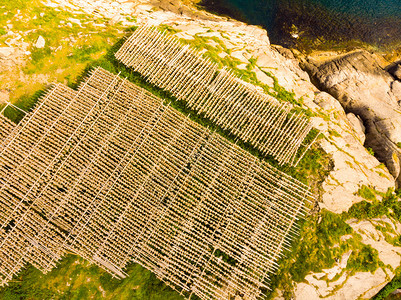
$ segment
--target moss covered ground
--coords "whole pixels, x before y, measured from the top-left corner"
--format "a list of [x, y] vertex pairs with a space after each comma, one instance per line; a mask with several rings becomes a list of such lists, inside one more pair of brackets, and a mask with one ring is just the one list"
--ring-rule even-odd
[[[107, 19], [90, 16], [83, 13], [77, 14], [46, 6], [39, 0], [28, 1], [24, 0], [0, 0], [0, 47], [11, 46], [19, 50], [25, 43], [30, 45], [25, 49], [31, 53], [25, 63], [6, 68], [0, 68], [0, 90], [10, 90], [10, 101], [25, 110], [30, 108], [39, 91], [45, 88], [46, 82], [59, 82], [67, 84], [74, 83], [90, 62], [99, 58], [126, 33], [120, 24], [109, 24]], [[21, 119], [22, 114], [12, 109], [7, 109], [5, 115], [15, 120]], [[45, 48], [36, 48], [34, 45], [40, 35], [45, 39]]]
[[[301, 223], [301, 233], [299, 239], [294, 242], [292, 249], [281, 263], [279, 272], [272, 279], [272, 288], [278, 288], [283, 291], [285, 298], [292, 299], [293, 282], [303, 282], [306, 275], [312, 272], [318, 273], [325, 269], [330, 269], [340, 260], [342, 255], [352, 249], [352, 252], [345, 271], [351, 275], [357, 272], [373, 272], [380, 268], [387, 268], [379, 258], [377, 250], [368, 245], [362, 243], [360, 234], [354, 231], [348, 222], [352, 220], [354, 222], [376, 219], [386, 216], [392, 221], [401, 222], [401, 190], [394, 191], [390, 189], [387, 193], [380, 193], [366, 186], [362, 186], [358, 193], [368, 200], [354, 204], [348, 211], [341, 214], [337, 214], [324, 210], [309, 217]], [[376, 224], [376, 228], [384, 235], [386, 242], [396, 246], [401, 246], [400, 237], [388, 223], [383, 222], [383, 226]], [[401, 288], [401, 267], [395, 270], [396, 277], [373, 299], [385, 299], [394, 289]], [[272, 298], [276, 293], [272, 293], [267, 298]], [[339, 276], [335, 276], [331, 281], [335, 281]], [[347, 239], [341, 238], [345, 236], [349, 237]], [[380, 202], [377, 197], [382, 198]], [[326, 279], [327, 283], [331, 282]]]
[[75, 255], [67, 255], [60, 263], [58, 267], [47, 274], [43, 274], [32, 266], [26, 267], [7, 287], [0, 289], [0, 299], [10, 300], [27, 299], [94, 299], [137, 299], [168, 300], [179, 300], [184, 299], [183, 297], [156, 278], [154, 274], [139, 265], [135, 264], [130, 265], [127, 269], [128, 277], [122, 280], [115, 279], [105, 271]]

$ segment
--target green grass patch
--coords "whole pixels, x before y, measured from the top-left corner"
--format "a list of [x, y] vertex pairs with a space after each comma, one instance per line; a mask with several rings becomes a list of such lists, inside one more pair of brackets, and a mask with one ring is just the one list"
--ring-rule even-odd
[[74, 255], [68, 255], [59, 263], [58, 267], [47, 274], [43, 274], [32, 266], [28, 266], [6, 287], [0, 288], [0, 299], [14, 300], [25, 299], [74, 299], [78, 300], [83, 299], [130, 299], [179, 300], [184, 299], [183, 297], [156, 278], [154, 274], [137, 264], [133, 264], [129, 265], [126, 271], [129, 276], [122, 280], [116, 279], [100, 268]]
[[357, 272], [369, 272], [373, 273], [379, 266], [379, 261], [378, 251], [369, 245], [364, 245], [364, 243], [360, 249], [354, 249], [347, 263], [346, 269], [351, 271], [351, 275]]
[[[350, 219], [368, 220], [385, 216], [401, 222], [401, 203], [399, 199], [401, 191], [389, 189], [387, 193], [383, 195], [383, 200], [370, 202], [364, 201], [354, 204], [348, 211], [341, 214], [335, 214], [325, 210], [309, 217], [301, 223], [300, 237], [293, 242], [291, 251], [286, 253], [287, 257], [280, 261], [280, 268], [276, 275], [272, 276], [271, 286], [273, 290], [277, 288], [283, 291], [285, 299], [291, 299], [293, 290], [293, 282], [303, 282], [306, 275], [320, 272], [324, 269], [332, 268], [341, 259], [342, 255], [351, 249], [352, 251], [347, 263], [346, 271], [351, 275], [357, 272], [374, 272], [379, 268], [385, 266], [379, 259], [377, 250], [368, 245], [362, 243], [362, 237], [357, 233], [345, 222]], [[396, 246], [400, 246], [400, 235], [389, 235], [395, 233], [390, 224], [384, 222], [383, 225], [376, 225], [376, 229], [384, 233], [387, 241]], [[396, 288], [401, 288], [401, 278], [400, 274], [401, 268], [399, 268], [393, 281], [379, 293], [376, 299], [388, 294]], [[267, 298], [272, 299], [276, 295], [273, 291]], [[348, 239], [342, 239], [344, 235], [348, 235]]]
[[[88, 64], [105, 54], [107, 50], [125, 34], [121, 25], [109, 25], [106, 19], [94, 19], [90, 16], [85, 14], [75, 14], [46, 6], [39, 0], [28, 1], [14, 1], [0, 0], [0, 6], [4, 7], [5, 14], [0, 14], [0, 28], [4, 28], [8, 23], [13, 26], [11, 31], [22, 35], [24, 41], [30, 44], [29, 50], [31, 54], [26, 64], [22, 69], [24, 76], [19, 76], [19, 70], [6, 70], [2, 72], [4, 80], [0, 83], [0, 89], [11, 87], [10, 100], [14, 104], [24, 102], [20, 99], [30, 99], [39, 90], [45, 88], [42, 82], [60, 82], [68, 84], [76, 81], [79, 76]], [[45, 39], [45, 47], [40, 49], [33, 47], [40, 35]], [[0, 44], [5, 42], [10, 36], [0, 34]], [[106, 23], [107, 27], [98, 27], [95, 23]]]
[[340, 237], [344, 235], [352, 233], [352, 228], [344, 222], [340, 215], [335, 214], [328, 211], [323, 211], [321, 215], [321, 221], [316, 224], [312, 230], [308, 230], [306, 235], [301, 238], [301, 243], [294, 252], [297, 255], [294, 263], [289, 270], [290, 273], [293, 279], [298, 282], [302, 281], [309, 272], [318, 272], [325, 268], [329, 268], [333, 266], [335, 262], [335, 258], [339, 256], [343, 252], [340, 247], [332, 248], [335, 244], [340, 243]]
[[[345, 221], [344, 215], [335, 214], [324, 209], [318, 214], [312, 216], [301, 223], [301, 231], [300, 238], [294, 242], [291, 252], [286, 253], [287, 257], [280, 261], [280, 268], [277, 274], [273, 275], [271, 286], [273, 290], [277, 288], [283, 291], [285, 299], [291, 299], [293, 288], [293, 282], [303, 282], [305, 277], [312, 272], [317, 273], [325, 269], [331, 268], [340, 260], [342, 255], [348, 251], [353, 250], [350, 259], [352, 259], [355, 270], [362, 270], [368, 258], [373, 257], [374, 259], [369, 271], [379, 264], [375, 253], [371, 254], [370, 248], [366, 250], [364, 244], [362, 244], [361, 239]], [[266, 299], [274, 299], [275, 293], [271, 293]], [[340, 238], [345, 235], [350, 235], [350, 238], [346, 240]]]
[[375, 295], [372, 299], [373, 300], [379, 300], [388, 299], [386, 300], [395, 299], [399, 299], [399, 297], [389, 297], [392, 292], [397, 289], [401, 288], [401, 266], [395, 270], [395, 275], [391, 282], [389, 283], [379, 291], [379, 293]]
[[376, 200], [376, 201], [372, 203], [370, 202], [364, 201], [354, 204], [348, 211], [348, 216], [352, 218], [356, 218], [361, 220], [364, 219], [378, 218], [388, 213], [388, 209], [383, 204]]
[[375, 153], [373, 149], [369, 147], [368, 146], [367, 150], [369, 153], [370, 154], [373, 156], [375, 155]]
[[[348, 218], [367, 219], [378, 218], [386, 215], [388, 217], [395, 220], [401, 222], [401, 201], [399, 201], [401, 194], [401, 190], [399, 189], [394, 192], [392, 189], [389, 189], [387, 193], [383, 195], [383, 200], [379, 201], [375, 199], [371, 202], [364, 201], [354, 204], [348, 211], [347, 216]], [[369, 189], [368, 195], [373, 198], [371, 189]]]
[[372, 201], [376, 200], [376, 194], [374, 190], [374, 189], [367, 187], [369, 186], [363, 185], [362, 185], [360, 189], [357, 192], [358, 195], [367, 200]]
[[331, 130], [329, 129], [328, 131], [331, 136], [337, 137], [341, 137], [341, 136], [337, 131], [333, 130]]

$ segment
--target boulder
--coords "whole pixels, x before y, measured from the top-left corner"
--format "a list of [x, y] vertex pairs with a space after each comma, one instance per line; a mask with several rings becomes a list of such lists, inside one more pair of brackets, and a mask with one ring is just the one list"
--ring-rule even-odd
[[352, 113], [347, 113], [346, 116], [349, 122], [354, 130], [356, 134], [358, 139], [360, 140], [363, 145], [365, 141], [365, 127], [363, 124], [363, 122], [360, 117], [356, 116]]
[[291, 50], [278, 45], [271, 45], [271, 47], [277, 51], [284, 57], [288, 59], [295, 59], [295, 57]]
[[0, 59], [2, 58], [6, 58], [12, 55], [13, 54], [15, 49], [12, 47], [0, 47]]
[[313, 101], [316, 104], [321, 108], [322, 108], [325, 113], [335, 113], [335, 112], [339, 113], [343, 113], [343, 111], [342, 107], [339, 102], [334, 99], [333, 97], [328, 94], [324, 92], [319, 92], [315, 97]]
[[45, 39], [41, 36], [39, 36], [34, 46], [37, 48], [44, 48], [45, 44]]
[[401, 149], [397, 146], [401, 141], [401, 115], [399, 112], [400, 107], [398, 103], [400, 94], [398, 85], [390, 74], [380, 67], [371, 54], [365, 51], [355, 51], [326, 61], [316, 61], [309, 59], [303, 63], [304, 70], [307, 70], [314, 84], [319, 88], [333, 95], [341, 104], [346, 112], [351, 113], [360, 118], [366, 128], [366, 135], [365, 146], [373, 149], [377, 158], [386, 164], [390, 172], [399, 186], [401, 182], [400, 167]]
[[398, 64], [395, 64], [391, 66], [387, 69], [389, 73], [393, 76], [398, 80], [401, 80], [401, 63], [396, 63]]
[[394, 95], [394, 96], [397, 100], [398, 104], [401, 100], [401, 81], [393, 81], [391, 85], [391, 90]]
[[[311, 120], [314, 127], [328, 138], [320, 140], [319, 143], [323, 150], [331, 157], [332, 163], [329, 175], [322, 184], [323, 191], [319, 205], [321, 207], [336, 213], [340, 213], [348, 210], [353, 204], [363, 200], [358, 194], [359, 188], [363, 185], [370, 186], [385, 193], [389, 187], [394, 187], [394, 180], [386, 168], [381, 165], [378, 160], [367, 151], [361, 140], [363, 132], [363, 128], [358, 118], [345, 113], [340, 103], [333, 97], [325, 92], [316, 92], [313, 103], [318, 106], [318, 110], [325, 116], [323, 120], [321, 117], [315, 117]], [[350, 118], [355, 120], [355, 126], [350, 125]], [[359, 133], [356, 131], [359, 126]], [[333, 132], [338, 133], [333, 135]]]

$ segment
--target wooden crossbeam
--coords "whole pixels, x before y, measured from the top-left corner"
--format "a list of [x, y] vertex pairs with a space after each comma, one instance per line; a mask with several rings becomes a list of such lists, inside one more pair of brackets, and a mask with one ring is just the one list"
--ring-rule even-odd
[[[256, 300], [268, 286], [269, 274], [275, 274], [283, 249], [290, 249], [289, 241], [297, 232], [296, 220], [308, 212], [304, 204], [313, 198], [307, 186], [268, 164], [260, 161], [236, 145], [174, 110], [160, 99], [120, 77], [99, 68], [93, 70], [76, 91], [61, 85], [54, 86], [40, 101], [32, 111], [16, 126], [0, 116], [0, 124], [3, 129], [0, 168], [0, 283], [7, 284], [28, 262], [44, 272], [50, 271], [67, 251], [76, 253], [119, 278], [126, 277], [125, 268], [130, 261], [139, 263], [186, 296], [196, 295], [202, 299], [229, 299], [237, 295]], [[214, 96], [237, 97], [244, 88], [232, 89], [217, 91]], [[188, 49], [174, 48], [177, 62], [186, 58]], [[279, 107], [269, 106], [274, 118], [284, 120]], [[173, 40], [156, 40], [160, 44], [174, 44]], [[215, 111], [235, 109], [235, 104], [226, 109], [221, 105]], [[155, 36], [154, 31], [148, 31], [147, 37]], [[300, 124], [294, 123], [286, 126], [296, 128]]]
[[224, 68], [219, 70], [217, 65], [195, 52], [187, 45], [183, 45], [170, 35], [159, 32], [156, 28], [145, 26], [137, 29], [127, 40], [115, 55], [118, 60], [140, 73], [151, 83], [170, 92], [179, 99], [184, 101], [188, 107], [204, 115], [218, 125], [234, 134], [244, 142], [248, 142], [263, 153], [274, 156], [280, 164], [288, 164], [293, 165], [298, 153], [299, 148], [312, 128], [308, 118], [302, 114], [290, 114], [291, 107], [285, 103], [281, 104], [274, 98], [257, 92], [254, 87], [238, 78]]

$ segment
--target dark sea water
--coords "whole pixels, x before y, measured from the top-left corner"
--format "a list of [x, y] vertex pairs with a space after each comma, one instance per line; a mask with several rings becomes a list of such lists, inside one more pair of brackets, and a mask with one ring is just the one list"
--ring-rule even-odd
[[[229, 16], [251, 24], [260, 25], [267, 29], [271, 42], [288, 46], [293, 46], [302, 40], [306, 43], [312, 41], [317, 45], [329, 41], [333, 43], [356, 40], [382, 47], [389, 47], [400, 44], [401, 38], [401, 0], [294, 0], [204, 0], [200, 3], [209, 11]], [[299, 38], [293, 38], [294, 33], [298, 33]]]

